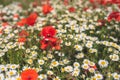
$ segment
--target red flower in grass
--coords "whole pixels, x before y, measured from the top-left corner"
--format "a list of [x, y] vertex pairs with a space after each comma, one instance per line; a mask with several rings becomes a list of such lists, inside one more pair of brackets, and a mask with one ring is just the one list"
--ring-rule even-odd
[[110, 21], [114, 19], [114, 20], [119, 21], [120, 21], [120, 12], [114, 12], [110, 13], [110, 15], [108, 17], [108, 21]]
[[3, 22], [2, 25], [4, 27], [8, 26], [9, 25], [8, 22]]
[[96, 1], [94, 0], [88, 0], [92, 3], [94, 3]]
[[99, 4], [104, 5], [108, 4], [109, 3], [111, 2], [107, 0], [99, 0]]
[[96, 65], [92, 66], [89, 66], [89, 67], [94, 69], [95, 71], [97, 69]]
[[17, 25], [22, 26], [24, 26], [26, 23], [27, 22], [26, 18], [21, 19], [18, 23], [17, 21]]
[[120, 0], [110, 0], [113, 2], [111, 3], [120, 4]]
[[15, 18], [19, 18], [19, 15], [18, 14], [14, 14], [13, 17]]
[[100, 20], [96, 21], [98, 22], [99, 26], [104, 26], [105, 24], [105, 20], [98, 19]]
[[83, 11], [87, 11], [89, 8], [88, 7], [84, 7], [83, 10]]
[[68, 0], [64, 0], [64, 5], [68, 5], [69, 4]]
[[39, 42], [41, 42], [41, 49], [45, 49], [49, 48], [53, 49], [60, 50], [60, 40], [57, 39], [59, 38], [45, 38]]
[[71, 7], [67, 10], [69, 10], [69, 12], [75, 12], [77, 10], [73, 7]]
[[41, 49], [47, 49], [48, 48], [53, 49], [60, 50], [60, 40], [59, 39], [55, 37], [56, 33], [56, 29], [51, 26], [47, 26], [43, 28], [41, 32], [42, 33], [40, 33], [43, 38], [40, 42], [41, 44]]
[[24, 37], [20, 37], [19, 39], [18, 37], [18, 42], [21, 43], [22, 43], [26, 42], [26, 38]]
[[3, 32], [1, 28], [0, 30], [0, 34], [4, 33]]
[[34, 25], [36, 20], [38, 16], [37, 13], [31, 13], [30, 16], [29, 16], [26, 18], [21, 19], [18, 23], [17, 21], [17, 25], [22, 26], [24, 26], [26, 24], [30, 26], [30, 25], [33, 26]]
[[29, 36], [29, 34], [26, 30], [22, 30], [19, 34], [20, 37], [25, 37]]
[[21, 79], [24, 80], [37, 80], [38, 76], [38, 73], [33, 69], [27, 69], [29, 70], [24, 70], [21, 74]]
[[33, 12], [35, 13], [31, 13], [30, 16], [25, 20], [27, 20], [26, 24], [29, 25], [33, 26], [34, 25], [36, 20], [38, 16], [37, 13]]
[[101, 5], [105, 5], [113, 3], [112, 2], [112, 0], [89, 0], [92, 4], [96, 4], [96, 3]]
[[44, 37], [54, 37], [56, 34], [56, 29], [51, 26], [47, 26], [43, 28], [41, 32], [41, 35]]
[[42, 6], [42, 11], [44, 15], [45, 13], [45, 15], [49, 13], [53, 10], [52, 6], [50, 4], [46, 4]]
[[38, 3], [34, 1], [32, 4], [33, 7], [37, 7], [38, 5]]

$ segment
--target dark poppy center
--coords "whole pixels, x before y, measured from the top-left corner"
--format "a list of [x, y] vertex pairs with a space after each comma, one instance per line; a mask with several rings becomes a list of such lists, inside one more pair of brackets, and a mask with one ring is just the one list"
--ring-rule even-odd
[[53, 47], [54, 46], [58, 45], [56, 43], [52, 43]]
[[32, 80], [32, 77], [30, 76], [28, 76], [27, 80]]
[[50, 37], [50, 34], [47, 34], [47, 37]]
[[50, 42], [47, 40], [46, 39], [45, 44], [48, 44]]

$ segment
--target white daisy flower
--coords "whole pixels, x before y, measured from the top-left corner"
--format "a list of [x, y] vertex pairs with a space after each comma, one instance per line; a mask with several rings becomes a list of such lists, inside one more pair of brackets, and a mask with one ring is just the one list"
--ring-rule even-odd
[[84, 53], [78, 53], [75, 57], [78, 59], [83, 58], [84, 58]]
[[115, 73], [112, 74], [113, 78], [116, 80], [120, 80], [120, 75], [119, 74], [115, 72]]
[[53, 75], [54, 74], [53, 71], [49, 70], [47, 72], [48, 75]]
[[73, 65], [75, 68], [80, 66], [81, 65], [77, 62], [74, 62]]
[[99, 60], [98, 64], [102, 67], [105, 68], [103, 67], [108, 67], [108, 63], [109, 65], [108, 61], [104, 60]]
[[74, 48], [78, 51], [82, 51], [83, 48], [81, 48], [83, 47], [79, 45], [75, 45]]
[[103, 80], [103, 75], [101, 74], [95, 74], [95, 76], [97, 79], [98, 80]]
[[73, 71], [73, 67], [71, 66], [68, 66], [64, 67], [64, 70], [67, 72], [72, 72]]
[[88, 64], [82, 64], [82, 68], [87, 70], [88, 69], [90, 68]]
[[52, 67], [57, 67], [59, 64], [59, 62], [57, 61], [52, 61], [51, 64]]
[[62, 80], [58, 77], [54, 77], [56, 78], [53, 78], [53, 80]]
[[116, 54], [111, 55], [109, 56], [112, 61], [119, 61], [119, 56]]
[[44, 64], [44, 60], [38, 60], [39, 65], [43, 65]]

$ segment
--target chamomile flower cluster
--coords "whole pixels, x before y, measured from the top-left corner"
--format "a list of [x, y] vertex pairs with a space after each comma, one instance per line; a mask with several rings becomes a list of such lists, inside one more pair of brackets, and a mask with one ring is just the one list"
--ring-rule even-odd
[[[50, 0], [50, 3], [53, 8], [51, 12], [46, 15], [45, 16], [42, 12], [42, 6], [38, 6], [34, 7], [30, 6], [29, 8], [24, 10], [19, 5], [18, 7], [18, 3], [9, 5], [5, 7], [0, 7], [1, 12], [0, 17], [0, 80], [21, 80], [21, 75], [20, 77], [21, 72], [27, 69], [31, 68], [36, 70], [38, 74], [38, 80], [50, 80], [48, 79], [57, 80], [120, 80], [120, 26], [119, 28], [120, 24], [118, 21], [110, 21], [112, 22], [107, 21], [107, 18], [111, 10], [118, 10], [119, 7], [114, 5], [115, 6], [110, 6], [106, 7], [100, 6], [95, 8], [90, 4], [89, 0], [81, 1], [83, 0], [74, 0], [68, 4], [70, 5], [64, 5], [64, 2], [60, 0]], [[37, 12], [37, 19], [34, 24], [35, 25], [23, 25], [21, 26], [17, 25], [17, 22], [29, 15], [28, 14], [33, 12]], [[45, 38], [45, 42], [44, 47], [47, 44], [55, 46], [58, 44], [54, 43], [54, 39], [52, 39], [50, 43], [48, 38], [58, 38], [60, 41], [59, 45], [61, 49], [57, 50], [55, 48], [51, 49], [48, 48], [52, 46], [47, 46], [49, 47], [45, 49], [41, 49], [41, 43], [44, 38]], [[49, 26], [49, 25], [56, 29], [56, 36], [47, 35], [47, 39], [46, 36], [41, 36], [41, 32], [44, 27], [45, 26]], [[21, 37], [20, 33], [23, 32]], [[27, 14], [24, 13], [27, 12]], [[53, 33], [52, 30], [51, 33]]]

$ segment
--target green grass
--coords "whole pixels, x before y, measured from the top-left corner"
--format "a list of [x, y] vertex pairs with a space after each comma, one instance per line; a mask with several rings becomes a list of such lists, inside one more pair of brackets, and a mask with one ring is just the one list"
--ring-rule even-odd
[[[35, 0], [0, 0], [0, 5], [6, 6], [7, 5], [14, 2], [20, 2], [24, 8], [27, 8], [31, 2], [37, 1]], [[37, 0], [39, 1], [41, 0]]]
[[[26, 4], [26, 5], [31, 2], [36, 1], [34, 0], [0, 0], [0, 4], [5, 5], [7, 5], [13, 2], [19, 2], [23, 4]], [[27, 2], [28, 3], [26, 3], [26, 2]]]

